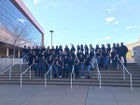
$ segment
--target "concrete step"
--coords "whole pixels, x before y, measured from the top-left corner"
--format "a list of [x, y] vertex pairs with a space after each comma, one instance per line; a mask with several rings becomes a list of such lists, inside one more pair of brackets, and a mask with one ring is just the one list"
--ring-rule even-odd
[[[124, 82], [123, 77], [122, 70], [114, 69], [112, 69], [111, 66], [108, 70], [104, 70], [104, 69], [101, 70], [102, 80], [102, 86], [118, 86], [120, 87], [125, 86], [129, 87], [130, 85], [129, 75], [127, 73], [126, 75], [126, 79]], [[9, 72], [7, 72], [2, 75], [0, 75], [0, 84], [19, 84], [20, 74], [22, 72], [29, 66], [25, 65], [24, 66], [22, 70], [20, 70], [20, 65], [15, 65], [12, 69], [12, 76], [11, 80], [8, 80], [8, 76]], [[90, 79], [84, 78], [86, 79], [77, 79], [77, 78], [73, 81], [73, 85], [81, 85], [85, 86], [89, 85], [94, 86], [99, 86], [99, 81], [97, 79], [97, 70], [92, 70], [92, 78]], [[131, 74], [132, 72], [133, 80], [133, 85], [136, 87], [140, 87], [140, 67], [136, 64], [128, 64], [128, 70]], [[36, 78], [35, 75], [34, 71], [32, 71], [32, 78], [30, 81], [29, 76], [29, 72], [23, 75], [23, 85], [44, 85], [44, 79], [40, 78]], [[61, 79], [57, 78], [56, 79], [54, 78], [51, 80], [50, 81], [48, 77], [48, 85], [70, 85], [70, 78], [65, 78]], [[85, 75], [87, 75], [87, 71], [85, 69]], [[81, 75], [81, 72], [80, 73]]]
[[[113, 79], [115, 80], [107, 79], [102, 79], [102, 83], [122, 83], [127, 82], [125, 83], [130, 83], [130, 80], [129, 79], [123, 80], [124, 79], [117, 80]], [[100, 82], [96, 79], [98, 78], [93, 78], [91, 79], [76, 79], [72, 81], [74, 82], [78, 82], [76, 83], [81, 82], [91, 83], [95, 82], [99, 83]], [[34, 82], [44, 82], [44, 79], [40, 78], [35, 78], [37, 79], [32, 78], [32, 79], [27, 78], [23, 78], [23, 82], [29, 82], [27, 81]], [[48, 82], [70, 82], [70, 79], [51, 79], [53, 80], [47, 79]], [[12, 82], [19, 81], [19, 79], [17, 78], [13, 78], [10, 80], [7, 79], [9, 78], [5, 79], [1, 79], [0, 82], [1, 83], [3, 81], [8, 82]], [[134, 83], [140, 83], [140, 80], [136, 80], [134, 81], [132, 82]]]
[[[111, 74], [107, 75], [103, 75], [102, 73], [101, 78], [105, 79], [109, 78], [110, 79], [118, 79], [123, 78], [123, 75], [119, 75], [115, 74], [116, 75], [109, 75]], [[0, 78], [8, 78], [10, 76], [8, 75], [0, 75]], [[19, 75], [15, 75], [15, 74], [10, 77], [15, 78], [19, 78], [21, 76]], [[140, 77], [138, 74], [137, 76], [133, 76], [133, 79], [139, 79]], [[97, 78], [97, 77], [96, 73], [94, 76], [92, 73], [91, 77], [93, 78]], [[23, 75], [23, 77], [29, 77], [29, 73], [28, 75]], [[35, 78], [35, 75], [31, 75], [31, 77]], [[129, 75], [126, 75], [126, 78], [129, 78]], [[87, 76], [86, 74], [85, 77]]]
[[[121, 82], [115, 83], [112, 82], [106, 83], [103, 82], [102, 85], [102, 87], [107, 86], [123, 87], [130, 87], [130, 83], [129, 82], [127, 83], [128, 82], [123, 82], [119, 83]], [[73, 85], [77, 85], [88, 86], [99, 86], [99, 82], [93, 82], [95, 81], [91, 82], [81, 82], [77, 81], [79, 82], [73, 81]], [[44, 81], [33, 81], [35, 82], [31, 81], [23, 81], [23, 85], [40, 85], [44, 86]], [[69, 85], [70, 87], [70, 82], [63, 82], [65, 81], [61, 82], [55, 81], [57, 82], [48, 81], [47, 84], [50, 85]], [[6, 81], [0, 81], [0, 84], [15, 84], [19, 85], [21, 83], [18, 81], [14, 81], [10, 82]], [[136, 83], [132, 86], [136, 87], [140, 87], [140, 84], [138, 83]]]

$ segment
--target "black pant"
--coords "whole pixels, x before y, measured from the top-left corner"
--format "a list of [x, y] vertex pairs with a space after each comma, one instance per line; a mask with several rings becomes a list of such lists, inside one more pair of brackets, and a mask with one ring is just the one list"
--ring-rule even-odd
[[65, 65], [63, 71], [63, 77], [68, 77], [69, 73], [69, 69], [70, 69], [69, 65]]
[[74, 68], [75, 74], [76, 72], [76, 77], [79, 77], [79, 65], [75, 65]]

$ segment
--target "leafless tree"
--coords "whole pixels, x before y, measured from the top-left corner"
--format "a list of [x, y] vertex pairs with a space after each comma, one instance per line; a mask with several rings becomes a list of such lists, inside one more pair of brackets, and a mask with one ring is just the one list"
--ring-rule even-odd
[[27, 45], [29, 45], [30, 44], [31, 46], [32, 40], [28, 32], [29, 32], [29, 27], [23, 24], [22, 27], [18, 24], [14, 23], [16, 24], [13, 24], [13, 26], [11, 30], [7, 28], [10, 28], [8, 27], [3, 27], [3, 30], [6, 32], [4, 33], [6, 37], [3, 38], [4, 42], [6, 42], [8, 43], [4, 45], [7, 46], [9, 46], [9, 44], [13, 46], [11, 46], [13, 49], [13, 56], [15, 57], [16, 48], [19, 47], [21, 47], [26, 44]]
[[27, 27], [20, 28], [17, 26], [15, 26], [15, 28], [11, 34], [12, 37], [10, 39], [13, 46], [13, 54], [15, 57], [15, 51], [17, 46], [19, 46], [19, 47], [25, 44], [29, 43], [29, 39], [31, 42], [31, 38], [30, 40], [29, 37], [27, 30], [26, 32], [27, 28]]

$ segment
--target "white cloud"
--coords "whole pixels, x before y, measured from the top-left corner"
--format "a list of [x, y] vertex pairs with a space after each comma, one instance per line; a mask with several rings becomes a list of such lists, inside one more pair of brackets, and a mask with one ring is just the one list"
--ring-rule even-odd
[[115, 12], [118, 6], [123, 4], [124, 6], [127, 2], [127, 0], [117, 0], [119, 1], [112, 3], [114, 4], [111, 4], [110, 8], [107, 9], [108, 12]]
[[23, 24], [25, 24], [26, 20], [22, 18], [18, 18], [18, 21], [22, 23]]
[[115, 25], [119, 24], [119, 21], [115, 21], [114, 24], [117, 24]]
[[28, 7], [29, 9], [29, 4], [25, 4], [27, 8]]
[[34, 5], [37, 5], [39, 1], [40, 0], [33, 0]]
[[109, 17], [105, 18], [105, 21], [108, 23], [110, 23], [116, 20], [116, 18], [114, 17]]
[[110, 5], [112, 6], [106, 10], [109, 12], [113, 12], [116, 11], [116, 8], [119, 4], [119, 2], [116, 2]]
[[113, 37], [111, 36], [107, 36], [103, 39], [105, 40], [109, 40]]
[[49, 0], [48, 4], [50, 5], [48, 6], [52, 6], [57, 7], [57, 3], [56, 0]]
[[[57, 4], [57, 0], [44, 0], [44, 1], [47, 5], [46, 6], [47, 8], [50, 8], [50, 7], [57, 7], [59, 5]], [[41, 0], [38, 0], [41, 1]], [[42, 1], [43, 1], [43, 0]]]
[[96, 42], [101, 41], [106, 41], [112, 39], [112, 36], [106, 36], [103, 38], [97, 39], [95, 40]]
[[129, 30], [139, 28], [139, 26], [138, 25], [134, 25], [132, 26], [128, 26], [127, 25], [126, 30]]
[[58, 6], [56, 5], [58, 4], [54, 3], [54, 7]]
[[107, 9], [108, 12], [111, 12], [113, 10], [111, 9]]
[[52, 4], [54, 7], [58, 7], [57, 6], [56, 0], [52, 0]]
[[112, 23], [116, 25], [120, 23], [119, 22], [115, 17], [107, 17], [106, 19], [105, 17], [106, 24]]

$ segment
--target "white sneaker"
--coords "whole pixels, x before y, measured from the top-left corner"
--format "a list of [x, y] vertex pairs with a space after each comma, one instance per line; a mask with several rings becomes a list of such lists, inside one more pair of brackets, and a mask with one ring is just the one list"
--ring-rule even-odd
[[86, 77], [82, 76], [79, 78], [83, 78], [82, 79]]

